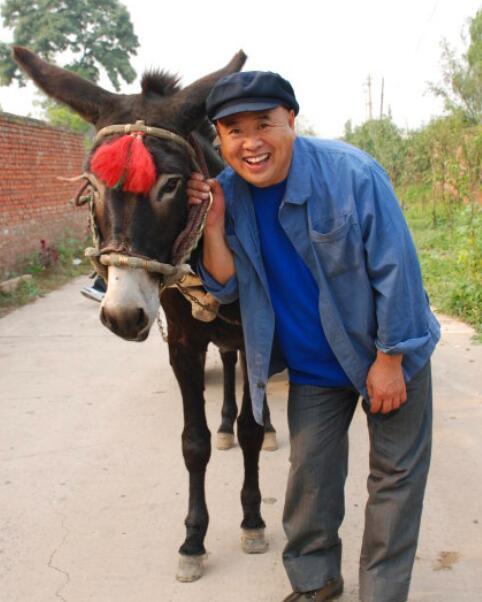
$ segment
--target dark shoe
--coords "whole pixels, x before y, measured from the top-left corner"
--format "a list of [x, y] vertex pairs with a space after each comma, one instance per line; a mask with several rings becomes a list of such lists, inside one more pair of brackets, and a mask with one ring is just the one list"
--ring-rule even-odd
[[322, 588], [307, 592], [294, 592], [282, 601], [285, 602], [323, 602], [337, 598], [343, 593], [343, 578], [341, 577], [335, 579], [331, 579], [326, 582]]

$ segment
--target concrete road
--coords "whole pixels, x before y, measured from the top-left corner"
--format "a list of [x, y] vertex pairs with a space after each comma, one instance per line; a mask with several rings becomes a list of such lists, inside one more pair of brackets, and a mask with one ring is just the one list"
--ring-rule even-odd
[[[207, 538], [209, 557], [206, 575], [198, 582], [183, 585], [174, 579], [187, 502], [187, 478], [181, 455], [182, 412], [179, 393], [168, 363], [166, 346], [155, 327], [146, 343], [124, 343], [102, 327], [97, 317], [98, 306], [78, 294], [83, 278], [0, 320], [0, 602], [192, 602], [279, 602], [290, 590], [280, 559], [284, 541], [281, 520], [288, 451], [285, 409], [287, 386], [283, 376], [271, 382], [269, 396], [273, 419], [279, 433], [280, 451], [263, 454], [261, 464], [263, 508], [271, 549], [263, 556], [244, 556], [239, 547], [241, 456], [239, 447], [226, 452], [214, 450], [208, 472], [207, 493], [211, 522]], [[435, 436], [433, 462], [410, 600], [414, 602], [480, 602], [482, 598], [482, 421], [481, 371], [482, 347], [470, 343], [471, 330], [463, 324], [443, 318], [444, 336], [434, 358], [435, 402]], [[351, 454], [346, 519], [343, 527], [346, 592], [341, 602], [354, 602], [357, 598], [357, 565], [363, 525], [363, 509], [366, 498], [367, 436], [363, 412], [357, 411], [351, 430]], [[207, 411], [212, 432], [218, 428], [221, 364], [214, 349], [208, 359], [207, 386]]]

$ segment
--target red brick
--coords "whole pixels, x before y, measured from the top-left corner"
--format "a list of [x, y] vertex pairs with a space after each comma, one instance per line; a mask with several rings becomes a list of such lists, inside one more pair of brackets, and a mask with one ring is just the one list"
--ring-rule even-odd
[[74, 176], [82, 173], [85, 150], [83, 136], [60, 128], [54, 128], [43, 122], [0, 112], [0, 155], [2, 159], [0, 170], [0, 275], [4, 275], [25, 256], [39, 249], [41, 238], [54, 245], [67, 231], [81, 238], [86, 234], [87, 210], [76, 208], [69, 203], [79, 186], [57, 181], [57, 176]]

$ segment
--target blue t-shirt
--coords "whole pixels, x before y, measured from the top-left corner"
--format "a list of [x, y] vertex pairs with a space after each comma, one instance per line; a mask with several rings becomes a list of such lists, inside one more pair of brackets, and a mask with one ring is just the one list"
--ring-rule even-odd
[[345, 386], [351, 384], [328, 343], [320, 320], [318, 307], [319, 289], [313, 276], [282, 228], [278, 218], [278, 211], [286, 189], [286, 180], [278, 184], [263, 188], [249, 185], [257, 220], [262, 256], [268, 282], [271, 302], [275, 313], [275, 337], [288, 367], [290, 382], [328, 387]]

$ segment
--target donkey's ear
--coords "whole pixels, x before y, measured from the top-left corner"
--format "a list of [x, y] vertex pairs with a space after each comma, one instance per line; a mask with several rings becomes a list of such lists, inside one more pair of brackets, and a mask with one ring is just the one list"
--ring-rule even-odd
[[240, 71], [248, 57], [241, 49], [225, 67], [194, 82], [179, 92], [172, 98], [172, 102], [175, 108], [177, 125], [182, 132], [189, 133], [205, 118], [205, 102], [208, 95], [214, 85], [221, 77]]
[[117, 95], [109, 92], [97, 86], [91, 82], [71, 72], [48, 63], [26, 48], [19, 46], [13, 46], [12, 51], [13, 58], [27, 75], [49, 96], [67, 105], [87, 121], [96, 124], [102, 111], [114, 104]]

